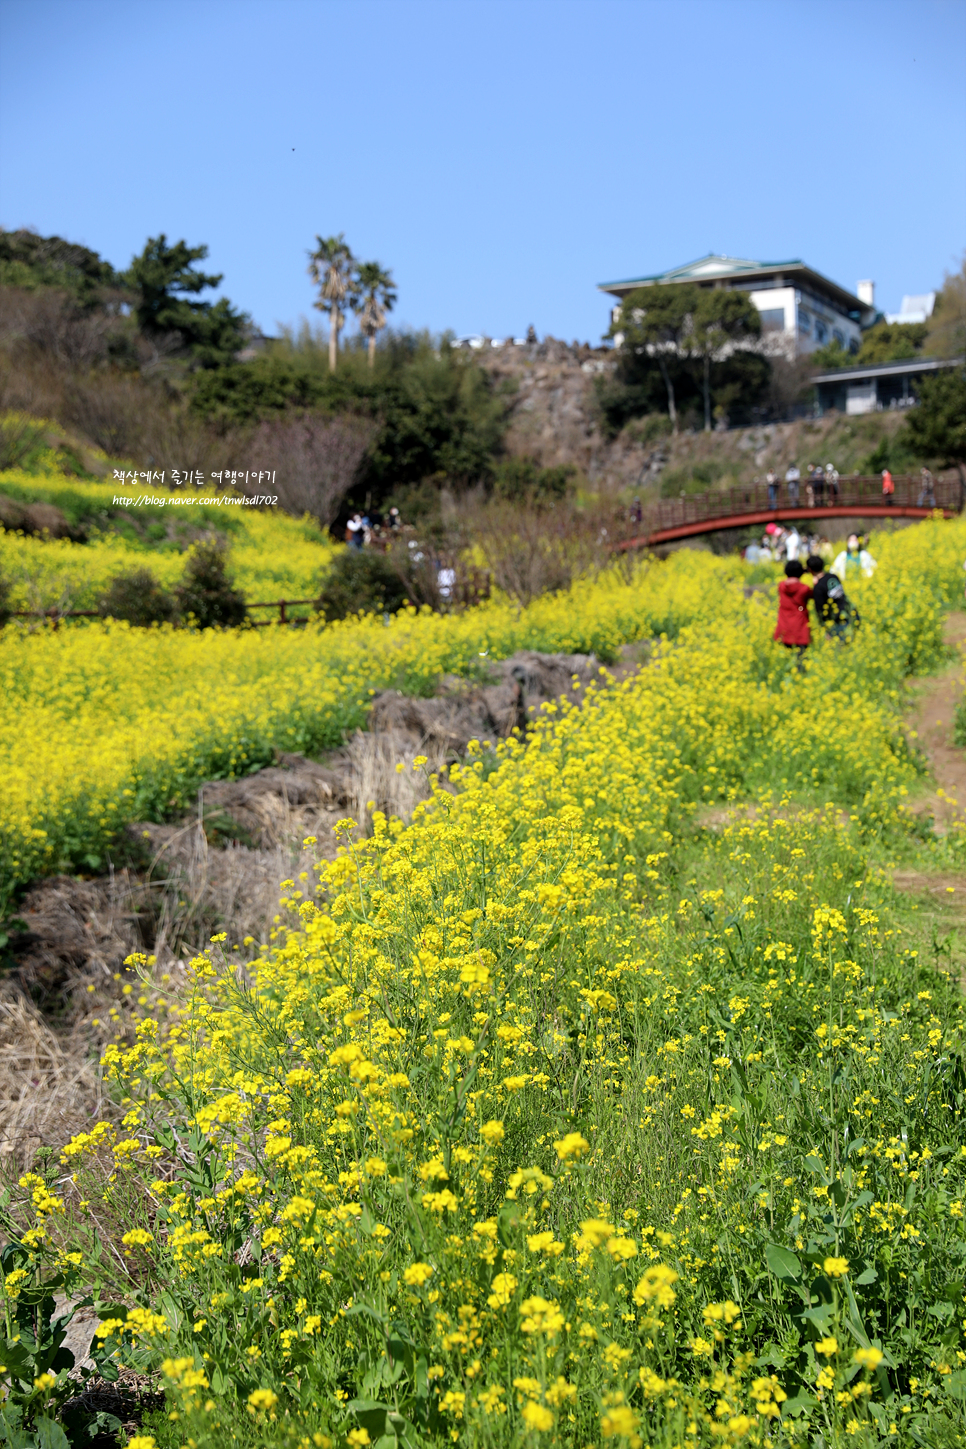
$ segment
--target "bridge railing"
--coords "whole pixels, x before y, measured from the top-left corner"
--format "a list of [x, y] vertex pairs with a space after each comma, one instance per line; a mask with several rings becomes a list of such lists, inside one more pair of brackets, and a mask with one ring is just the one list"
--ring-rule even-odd
[[958, 477], [936, 478], [931, 493], [925, 493], [920, 474], [893, 475], [894, 492], [890, 495], [884, 494], [881, 475], [841, 475], [835, 488], [830, 489], [823, 478], [821, 487], [804, 476], [799, 483], [797, 493], [782, 478], [776, 486], [774, 502], [767, 483], [750, 484], [658, 501], [646, 508], [639, 522], [630, 520], [627, 535], [648, 534], [722, 518], [769, 513], [777, 518], [807, 515], [811, 509], [831, 506], [852, 509], [857, 517], [868, 507], [935, 507], [958, 512], [964, 504], [962, 485]]

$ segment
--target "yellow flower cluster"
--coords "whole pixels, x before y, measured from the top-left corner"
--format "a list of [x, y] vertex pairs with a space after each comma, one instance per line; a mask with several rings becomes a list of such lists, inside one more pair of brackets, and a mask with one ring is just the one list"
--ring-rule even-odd
[[[586, 595], [604, 620], [646, 618], [659, 580], [711, 593], [637, 676], [548, 712], [530, 738], [503, 743], [492, 768], [472, 760], [403, 827], [376, 815], [373, 835], [318, 866], [315, 888], [283, 906], [288, 929], [242, 980], [217, 952], [196, 959], [186, 999], [149, 995], [143, 1031], [108, 1050], [104, 1069], [125, 1104], [124, 1137], [95, 1128], [69, 1150], [64, 1233], [91, 1280], [119, 1269], [90, 1236], [74, 1194], [118, 1218], [132, 1199], [152, 1204], [152, 1242], [132, 1239], [130, 1293], [146, 1261], [163, 1289], [166, 1325], [151, 1341], [185, 1440], [211, 1448], [258, 1425], [259, 1443], [368, 1443], [407, 1437], [466, 1444], [786, 1445], [823, 1443], [962, 1440], [966, 1354], [957, 1268], [965, 1258], [966, 1134], [960, 1064], [963, 1018], [960, 991], [889, 884], [890, 852], [953, 861], [961, 842], [919, 843], [903, 805], [918, 768], [897, 725], [895, 702], [905, 671], [940, 658], [939, 628], [961, 524], [908, 529], [862, 597], [864, 630], [847, 649], [818, 647], [804, 676], [771, 643], [772, 616], [712, 559], [647, 569], [633, 585], [607, 580]], [[579, 598], [541, 603], [508, 625], [504, 642], [553, 619], [574, 647], [581, 623]], [[388, 632], [403, 646], [469, 639], [463, 619], [407, 619]], [[324, 636], [332, 647], [379, 631], [359, 623]], [[497, 606], [472, 618], [491, 644], [502, 616]]]
[[[203, 779], [238, 775], [274, 760], [276, 749], [315, 752], [338, 745], [345, 732], [363, 723], [371, 693], [392, 683], [422, 693], [444, 672], [464, 673], [521, 648], [594, 652], [606, 662], [627, 640], [688, 637], [690, 669], [676, 672], [673, 689], [692, 691], [698, 670], [708, 682], [722, 657], [730, 662], [714, 699], [701, 697], [692, 748], [710, 750], [700, 794], [715, 799], [731, 784], [733, 754], [769, 729], [780, 698], [769, 686], [787, 670], [787, 661], [771, 648], [772, 604], [742, 597], [740, 564], [685, 552], [663, 564], [645, 563], [629, 578], [612, 573], [563, 595], [542, 597], [522, 611], [501, 600], [457, 616], [402, 614], [385, 626], [381, 617], [292, 631], [192, 634], [164, 629], [147, 632], [116, 623], [22, 636], [8, 629], [0, 634], [0, 896], [35, 875], [70, 868], [97, 869], [127, 821], [161, 818], [187, 805]], [[875, 578], [862, 586], [863, 629], [851, 649], [870, 685], [895, 692], [898, 671], [925, 667], [939, 657], [942, 607], [958, 584], [957, 563], [966, 546], [966, 524], [932, 523], [904, 535], [904, 551], [881, 549], [882, 564]], [[778, 725], [791, 772], [787, 778], [820, 786], [831, 765], [856, 779], [867, 779], [870, 754], [862, 726], [881, 732], [881, 711], [872, 698], [855, 699], [850, 673], [829, 649], [818, 649], [811, 698], [832, 687], [838, 709], [823, 708], [823, 738], [815, 748], [812, 722], [799, 694]], [[897, 786], [892, 747], [866, 805], [873, 812]], [[541, 881], [546, 909], [567, 882]], [[486, 965], [476, 958], [464, 967], [484, 985]], [[678, 744], [668, 735], [662, 748], [674, 755]]]
[[[0, 574], [12, 584], [11, 607], [24, 610], [62, 609], [90, 610], [117, 575], [146, 567], [169, 589], [182, 579], [185, 561], [182, 549], [207, 532], [230, 543], [230, 569], [236, 585], [250, 602], [314, 598], [332, 559], [332, 544], [311, 520], [298, 521], [278, 509], [228, 505], [211, 489], [191, 489], [192, 507], [173, 507], [178, 494], [117, 483], [89, 483], [57, 476], [35, 477], [17, 470], [0, 471], [0, 493], [9, 491], [19, 498], [53, 502], [67, 514], [86, 518], [87, 542], [32, 536], [0, 528]], [[122, 508], [113, 503], [116, 495], [145, 495], [145, 506]], [[150, 496], [165, 496], [169, 506], [150, 506]], [[271, 619], [268, 611], [256, 617]]]

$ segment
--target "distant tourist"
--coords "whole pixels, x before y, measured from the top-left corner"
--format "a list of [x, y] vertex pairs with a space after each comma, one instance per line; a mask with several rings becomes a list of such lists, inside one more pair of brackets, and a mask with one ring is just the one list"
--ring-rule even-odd
[[934, 508], [937, 506], [936, 501], [933, 475], [928, 468], [924, 467], [921, 470], [921, 483], [917, 506]]
[[784, 542], [787, 561], [797, 560], [800, 555], [800, 550], [802, 541], [797, 529], [794, 524], [785, 537]]
[[839, 497], [839, 474], [832, 463], [827, 463], [825, 469], [825, 482], [829, 504], [831, 505], [837, 502]]
[[643, 513], [641, 501], [638, 497], [634, 501], [631, 513], [631, 521], [637, 525], [641, 524], [643, 517]]
[[812, 577], [812, 598], [818, 622], [826, 627], [826, 638], [844, 641], [847, 637], [850, 625], [858, 620], [848, 600], [841, 582], [837, 575], [826, 570], [825, 562], [818, 554], [811, 554], [807, 560], [807, 568]]
[[848, 536], [846, 548], [838, 554], [831, 565], [831, 571], [844, 585], [852, 578], [862, 577], [869, 578], [877, 566], [876, 562], [869, 552], [861, 547], [858, 535], [854, 533]]
[[887, 468], [882, 471], [882, 491], [884, 503], [891, 506], [893, 502], [893, 497], [895, 490], [894, 481], [890, 472]]
[[351, 516], [346, 526], [346, 541], [349, 546], [358, 549], [362, 549], [365, 539], [365, 528], [361, 515], [357, 512]]
[[799, 507], [801, 473], [796, 463], [792, 463], [786, 472], [785, 479], [787, 487], [789, 506], [793, 508]]
[[820, 507], [824, 505], [825, 497], [825, 472], [820, 464], [811, 465], [811, 481], [815, 502], [815, 506]]
[[441, 599], [448, 601], [452, 596], [456, 581], [456, 574], [454, 569], [450, 567], [439, 567], [437, 576], [438, 586]]
[[811, 642], [811, 638], [807, 607], [813, 591], [801, 581], [804, 570], [799, 560], [790, 560], [784, 565], [785, 578], [780, 581], [778, 586], [779, 606], [778, 617], [774, 634], [775, 641], [798, 653], [797, 667], [802, 669], [804, 652]]
[[387, 525], [390, 530], [394, 532], [399, 530], [402, 526], [401, 514], [397, 506], [391, 507], [387, 516]]
[[769, 469], [766, 475], [766, 482], [768, 490], [768, 507], [773, 510], [777, 508], [778, 504], [779, 479], [777, 474], [773, 469]]

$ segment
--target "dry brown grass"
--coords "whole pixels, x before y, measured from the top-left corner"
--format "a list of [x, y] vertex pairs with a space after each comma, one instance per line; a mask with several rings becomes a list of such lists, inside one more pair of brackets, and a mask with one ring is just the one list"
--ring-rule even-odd
[[44, 1147], [59, 1147], [77, 1132], [88, 1129], [93, 1121], [111, 1113], [111, 1105], [105, 1096], [96, 1062], [74, 1034], [55, 1031], [36, 1007], [9, 987], [0, 1000], [0, 1154], [24, 1166]]

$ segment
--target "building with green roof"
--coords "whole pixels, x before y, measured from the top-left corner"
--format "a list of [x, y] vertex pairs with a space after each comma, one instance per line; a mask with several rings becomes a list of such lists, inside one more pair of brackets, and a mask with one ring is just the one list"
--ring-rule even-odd
[[875, 321], [874, 282], [859, 282], [854, 294], [798, 260], [764, 262], [711, 254], [697, 260], [658, 274], [599, 284], [599, 290], [622, 301], [632, 292], [643, 286], [690, 283], [709, 288], [718, 287], [745, 290], [762, 317], [763, 336], [767, 349], [791, 356], [808, 353], [836, 339], [846, 351], [858, 351], [862, 329]]

